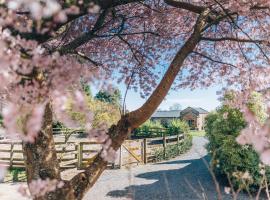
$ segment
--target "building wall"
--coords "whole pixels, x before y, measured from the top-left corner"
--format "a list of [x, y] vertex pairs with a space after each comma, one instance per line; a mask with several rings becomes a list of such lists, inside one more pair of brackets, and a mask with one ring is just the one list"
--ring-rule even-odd
[[191, 129], [197, 129], [198, 120], [197, 115], [193, 114], [195, 113], [189, 112], [187, 113], [185, 113], [182, 117], [181, 115], [181, 119], [186, 121], [189, 125]]
[[208, 114], [199, 114], [197, 121], [197, 127], [199, 131], [206, 129], [205, 128], [205, 119], [207, 115]]
[[[181, 116], [180, 119], [181, 119], [185, 121], [189, 124], [190, 128], [194, 130], [200, 130], [198, 131], [204, 130], [205, 126], [205, 119], [207, 115], [208, 114], [201, 114], [197, 115], [191, 111], [190, 111]], [[159, 121], [163, 124], [167, 124], [174, 119], [179, 119], [177, 118], [153, 118], [152, 116], [151, 120], [155, 121]]]

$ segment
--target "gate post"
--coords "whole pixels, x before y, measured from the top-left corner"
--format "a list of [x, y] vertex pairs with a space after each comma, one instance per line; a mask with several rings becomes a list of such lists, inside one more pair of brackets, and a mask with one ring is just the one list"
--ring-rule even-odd
[[166, 158], [166, 135], [164, 131], [163, 136], [163, 157], [165, 161]]
[[147, 140], [145, 137], [143, 140], [143, 160], [144, 164], [147, 164]]
[[78, 159], [77, 163], [77, 167], [78, 169], [82, 169], [83, 154], [83, 145], [80, 141], [77, 145], [77, 159]]

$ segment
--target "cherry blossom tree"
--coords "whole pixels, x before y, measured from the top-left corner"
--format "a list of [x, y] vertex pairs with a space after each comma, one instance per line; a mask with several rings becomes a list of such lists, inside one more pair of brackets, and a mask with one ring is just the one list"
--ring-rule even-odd
[[[82, 199], [84, 195], [95, 183], [107, 166], [107, 162], [114, 158], [114, 154], [132, 130], [147, 120], [158, 107], [172, 86], [176, 88], [186, 88], [206, 87], [219, 82], [224, 85], [224, 90], [234, 89], [237, 97], [226, 103], [242, 108], [250, 125], [243, 132], [238, 141], [244, 144], [261, 144], [258, 150], [264, 163], [270, 164], [268, 120], [264, 124], [260, 123], [246, 105], [247, 100], [253, 91], [263, 91], [263, 98], [268, 106], [269, 96], [268, 88], [270, 84], [269, 73], [269, 17], [270, 1], [264, 0], [249, 1], [243, 0], [194, 0], [186, 1], [166, 0], [162, 1], [148, 0], [80, 0], [76, 1], [60, 0], [1, 0], [0, 5], [0, 69], [1, 91], [7, 104], [3, 112], [3, 121], [6, 134], [22, 138], [28, 186], [34, 199]], [[83, 172], [76, 175], [69, 181], [62, 181], [52, 133], [52, 116], [54, 112], [58, 120], [69, 126], [78, 126], [67, 112], [71, 105], [73, 111], [83, 113], [87, 121], [84, 127], [91, 137], [97, 138], [104, 143], [102, 150]], [[147, 99], [140, 108], [128, 113], [124, 113], [118, 123], [108, 129], [103, 125], [97, 130], [92, 130], [91, 124], [93, 117], [92, 111], [87, 109], [86, 102], [80, 86], [81, 81], [92, 85], [101, 83], [108, 86], [113, 79], [126, 84], [128, 89], [140, 90], [141, 95]], [[161, 65], [165, 65], [166, 69], [165, 75], [160, 71]]]

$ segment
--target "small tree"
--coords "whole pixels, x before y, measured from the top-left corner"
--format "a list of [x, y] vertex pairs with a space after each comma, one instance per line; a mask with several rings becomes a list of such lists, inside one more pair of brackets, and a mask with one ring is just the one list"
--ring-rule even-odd
[[190, 129], [190, 128], [186, 121], [184, 121], [179, 119], [175, 119], [171, 121], [168, 125], [169, 133], [170, 135], [174, 135], [180, 133], [180, 132], [184, 133], [188, 133]]

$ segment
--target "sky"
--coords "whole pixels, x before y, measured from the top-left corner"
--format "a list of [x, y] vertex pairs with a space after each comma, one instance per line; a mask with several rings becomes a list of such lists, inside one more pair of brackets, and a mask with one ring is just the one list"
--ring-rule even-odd
[[[218, 99], [219, 97], [216, 93], [220, 88], [219, 86], [215, 86], [205, 89], [196, 89], [192, 91], [192, 90], [188, 89], [170, 90], [169, 94], [167, 96], [163, 101], [159, 108], [160, 109], [164, 110], [168, 110], [170, 106], [171, 106], [176, 103], [180, 104], [182, 109], [183, 109], [189, 106], [194, 107], [200, 107], [207, 110], [208, 111], [213, 111], [217, 107], [221, 104], [220, 103]], [[135, 92], [131, 90], [129, 90], [127, 95], [126, 102], [126, 106], [129, 111], [135, 110], [136, 109], [140, 107], [146, 100], [146, 99], [141, 98], [139, 92]], [[120, 89], [122, 96], [125, 92], [125, 86], [121, 84], [122, 85], [116, 85], [116, 87]], [[98, 90], [92, 87], [92, 91], [94, 95]]]

